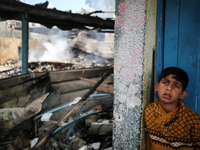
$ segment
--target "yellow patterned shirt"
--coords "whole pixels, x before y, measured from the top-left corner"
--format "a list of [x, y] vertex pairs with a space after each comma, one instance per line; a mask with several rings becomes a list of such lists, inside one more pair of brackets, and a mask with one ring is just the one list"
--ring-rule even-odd
[[179, 104], [178, 106], [174, 111], [167, 113], [162, 109], [159, 103], [158, 99], [153, 103], [151, 103], [146, 106], [144, 112], [145, 128], [147, 139], [147, 150], [170, 150], [174, 149], [181, 150], [200, 150], [200, 115], [189, 108], [185, 106], [184, 102], [181, 100], [179, 100]]

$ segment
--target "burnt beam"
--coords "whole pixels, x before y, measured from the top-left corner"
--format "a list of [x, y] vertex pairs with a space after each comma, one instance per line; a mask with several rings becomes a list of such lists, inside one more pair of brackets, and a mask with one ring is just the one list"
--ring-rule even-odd
[[13, 19], [16, 20], [21, 20], [21, 17], [22, 13], [27, 12], [29, 15], [29, 22], [32, 22], [39, 23], [46, 26], [46, 27], [51, 28], [52, 26], [56, 26], [63, 30], [67, 29], [78, 28], [86, 28], [86, 26], [89, 26], [94, 28], [95, 29], [99, 28], [104, 29], [114, 29], [114, 20], [110, 19], [103, 19], [99, 17], [97, 17], [68, 12], [60, 11], [55, 9], [51, 9], [43, 8], [27, 4], [13, 0], [1, 0], [0, 3], [0, 16], [1, 20]]

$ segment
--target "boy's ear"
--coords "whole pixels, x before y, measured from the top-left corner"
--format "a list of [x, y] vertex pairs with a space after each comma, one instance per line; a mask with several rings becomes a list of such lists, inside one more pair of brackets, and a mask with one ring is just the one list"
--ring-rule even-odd
[[158, 91], [158, 82], [156, 82], [154, 86], [154, 90], [157, 91]]
[[187, 91], [183, 91], [180, 97], [180, 99], [182, 99], [187, 95]]

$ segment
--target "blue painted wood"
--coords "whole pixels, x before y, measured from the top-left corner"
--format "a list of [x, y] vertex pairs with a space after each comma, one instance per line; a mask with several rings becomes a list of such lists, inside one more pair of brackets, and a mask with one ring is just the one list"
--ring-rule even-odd
[[156, 59], [157, 64], [156, 67], [156, 80], [158, 80], [160, 74], [163, 68], [163, 54], [164, 56], [163, 51], [163, 37], [164, 33], [163, 29], [164, 23], [164, 0], [158, 0], [158, 4], [157, 19], [157, 44]]
[[165, 44], [164, 45], [164, 60], [163, 58], [164, 64], [164, 68], [172, 66], [177, 66], [178, 55], [178, 35], [179, 17], [179, 0], [167, 0], [167, 2], [165, 5], [165, 22], [166, 22], [164, 30], [164, 43], [167, 43]]
[[187, 106], [194, 110], [200, 114], [200, 97], [198, 96], [200, 91], [200, 79], [199, 75], [200, 53], [200, 11], [199, 7], [200, 5], [200, 0], [165, 0], [165, 13], [164, 47], [163, 64], [164, 68], [171, 66], [175, 66], [179, 67], [183, 69], [188, 73], [190, 81], [187, 89], [188, 93], [186, 97], [183, 100]]
[[[197, 74], [198, 74], [198, 79], [197, 80], [199, 81], [197, 82], [198, 88], [197, 88], [197, 93], [200, 93], [200, 68], [198, 67]], [[200, 99], [200, 97], [199, 94], [198, 94], [197, 100], [198, 99], [197, 101], [197, 111], [200, 114], [200, 100], [199, 99]], [[198, 54], [198, 63], [199, 65], [198, 66], [200, 66], [200, 52], [199, 52], [199, 54]], [[200, 43], [200, 40], [199, 41], [198, 43]], [[199, 44], [199, 47], [200, 47], [200, 44]], [[199, 38], [200, 39], [200, 38]], [[200, 50], [199, 50], [200, 51]]]
[[26, 13], [22, 13], [22, 74], [27, 74], [28, 72], [28, 37], [29, 39], [28, 34], [29, 27], [28, 24], [28, 13], [24, 12]]
[[[198, 93], [200, 93], [200, 34], [198, 38], [199, 39], [198, 42], [198, 49], [199, 47], [198, 52], [197, 56], [198, 54], [198, 62], [197, 77], [197, 85], [198, 89], [197, 87], [197, 93]], [[198, 99], [197, 102], [197, 111], [200, 115], [200, 99], [199, 101], [200, 97], [199, 94], [198, 94], [197, 99]]]
[[188, 94], [185, 100], [184, 99], [185, 104], [194, 110], [200, 113], [200, 109], [198, 106], [197, 108], [197, 103], [200, 99], [198, 96], [198, 85], [199, 80], [198, 76], [199, 76], [198, 72], [199, 62], [200, 61], [198, 57], [200, 53], [199, 41], [200, 29], [200, 11], [199, 7], [200, 5], [200, 1], [198, 0], [181, 0], [180, 11], [180, 17], [179, 38], [179, 46], [178, 57], [179, 55], [178, 62], [178, 66], [179, 66], [188, 72], [190, 81], [189, 84], [187, 91], [188, 89]]

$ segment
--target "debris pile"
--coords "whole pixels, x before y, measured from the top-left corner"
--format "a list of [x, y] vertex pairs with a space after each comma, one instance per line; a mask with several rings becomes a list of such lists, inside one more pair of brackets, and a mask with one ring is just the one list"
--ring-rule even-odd
[[54, 71], [66, 70], [77, 69], [91, 68], [104, 67], [108, 67], [113, 65], [113, 59], [104, 58], [97, 56], [91, 55], [93, 54], [89, 54], [81, 53], [83, 54], [79, 54], [78, 57], [75, 58], [67, 61], [65, 62], [60, 62], [50, 61], [44, 62], [46, 61], [36, 62], [29, 62], [29, 72], [37, 72]]
[[[29, 62], [28, 68], [28, 72], [31, 73], [37, 72], [41, 72], [56, 71], [65, 70], [80, 69], [89, 68], [106, 67], [113, 66], [113, 59], [103, 58], [98, 56], [94, 56], [93, 54], [80, 53], [77, 57], [72, 59], [65, 62], [46, 61]], [[13, 62], [8, 61], [10, 62], [2, 66], [0, 66], [0, 79], [8, 78], [14, 76], [20, 75], [22, 72], [21, 66], [21, 62], [19, 61], [16, 62], [12, 61]]]
[[45, 149], [52, 150], [56, 149], [57, 150], [96, 150], [100, 149], [105, 150], [112, 149], [112, 141], [113, 95], [113, 89], [112, 84], [106, 83], [102, 83], [109, 74], [105, 74], [99, 80], [92, 80], [81, 78], [81, 80], [72, 81], [68, 82], [61, 86], [55, 88], [50, 83], [50, 79], [48, 73], [44, 75], [30, 79], [22, 79], [25, 80], [17, 85], [4, 88], [0, 86], [0, 121], [1, 125], [0, 129], [1, 133], [0, 138], [0, 149], [27, 150], [41, 150]]

